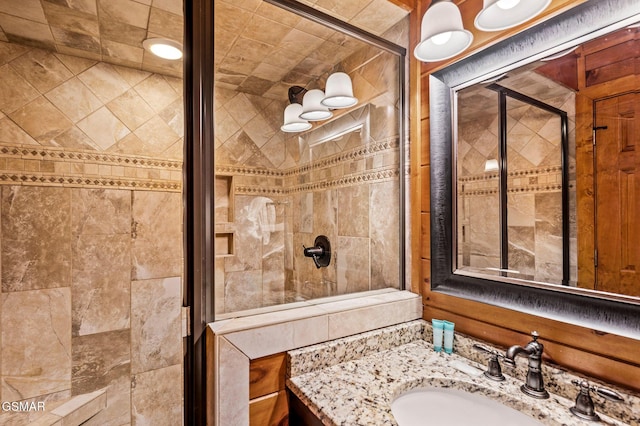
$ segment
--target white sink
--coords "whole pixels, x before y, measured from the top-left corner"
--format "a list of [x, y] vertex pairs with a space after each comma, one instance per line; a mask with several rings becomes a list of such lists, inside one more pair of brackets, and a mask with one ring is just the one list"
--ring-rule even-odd
[[432, 425], [465, 426], [471, 425], [478, 426], [540, 426], [544, 424], [512, 408], [481, 395], [460, 390], [447, 388], [430, 387], [412, 390], [403, 394], [393, 401], [391, 405], [392, 413], [399, 426], [425, 426]]

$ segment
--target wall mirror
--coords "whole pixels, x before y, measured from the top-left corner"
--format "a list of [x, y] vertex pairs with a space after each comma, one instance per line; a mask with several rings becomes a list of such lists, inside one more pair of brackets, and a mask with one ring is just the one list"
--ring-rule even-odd
[[490, 48], [434, 73], [430, 78], [432, 275], [432, 290], [635, 338], [640, 337], [640, 247], [636, 213], [640, 207], [640, 182], [636, 179], [640, 158], [636, 158], [640, 104], [636, 54], [639, 38], [640, 5], [633, 1], [602, 1], [585, 3]]
[[[404, 115], [405, 48], [408, 43], [408, 11], [391, 4], [378, 11], [374, 1], [360, 11], [346, 5], [334, 5], [331, 16], [295, 1], [281, 0], [235, 2], [227, 0], [214, 1], [215, 34], [215, 248], [215, 315], [220, 319], [297, 306], [308, 300], [375, 290], [404, 289], [404, 169]], [[337, 73], [348, 74], [358, 104], [344, 108], [325, 108], [323, 119], [299, 123], [298, 132], [284, 131], [285, 109], [296, 102], [306, 108], [307, 94], [319, 89], [329, 94], [328, 79]], [[317, 236], [327, 237], [332, 251], [328, 264], [317, 267], [312, 258], [305, 256], [304, 248], [314, 247]]]

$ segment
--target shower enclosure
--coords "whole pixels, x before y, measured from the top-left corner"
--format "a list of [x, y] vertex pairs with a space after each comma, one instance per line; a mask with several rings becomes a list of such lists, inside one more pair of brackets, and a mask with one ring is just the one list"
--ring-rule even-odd
[[[354, 37], [266, 2], [251, 10], [218, 0], [215, 4], [215, 15], [220, 34], [216, 33], [215, 114], [215, 289], [214, 302], [216, 318], [238, 315], [242, 311], [370, 290], [403, 288], [403, 219], [404, 187], [403, 150], [401, 146], [404, 68], [403, 49], [380, 38]], [[333, 110], [333, 118], [312, 123], [312, 129], [299, 133], [281, 132], [284, 108], [289, 105], [288, 88], [298, 86], [308, 89], [323, 89], [328, 76], [336, 72], [346, 72], [351, 78], [358, 104], [351, 108]], [[319, 235], [328, 237], [332, 253], [327, 266], [317, 267], [312, 258], [304, 256], [304, 247], [311, 247]], [[386, 24], [385, 37], [406, 44], [408, 21], [405, 15]], [[265, 31], [265, 23], [277, 27], [277, 31]], [[263, 46], [258, 51], [249, 46]]]
[[[571, 90], [558, 86], [554, 97], [545, 102], [535, 98], [541, 86], [548, 89], [552, 82], [539, 74], [530, 72], [518, 77], [509, 76], [498, 83], [474, 85], [458, 92], [457, 233], [457, 269], [481, 274], [575, 286], [577, 278], [575, 200], [570, 194], [570, 189], [575, 187], [575, 152], [574, 117], [551, 103], [562, 106], [571, 104], [575, 96]], [[531, 96], [505, 86], [527, 89]]]

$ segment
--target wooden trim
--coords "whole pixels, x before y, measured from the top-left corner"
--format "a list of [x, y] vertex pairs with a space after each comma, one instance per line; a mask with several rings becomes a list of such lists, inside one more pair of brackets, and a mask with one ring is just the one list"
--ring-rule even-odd
[[206, 343], [206, 395], [208, 395], [206, 406], [206, 425], [210, 426], [214, 426], [216, 421], [215, 418], [216, 408], [217, 410], [215, 394], [215, 379], [214, 375], [215, 367], [216, 349], [214, 332], [207, 326], [205, 339]]
[[[483, 0], [461, 0], [456, 2], [459, 6], [462, 16], [464, 28], [471, 32], [474, 38], [469, 48], [461, 54], [445, 61], [429, 63], [423, 63], [421, 70], [423, 74], [430, 74], [464, 58], [493, 45], [528, 28], [543, 22], [554, 16], [589, 0], [553, 0], [546, 10], [532, 20], [521, 25], [504, 31], [488, 32], [481, 31], [475, 28], [474, 23], [475, 17], [482, 8]], [[425, 0], [426, 4], [430, 2]]]
[[283, 390], [262, 397], [251, 400], [249, 404], [249, 426], [283, 426], [288, 424], [289, 416], [289, 407], [287, 391]]
[[285, 389], [286, 357], [286, 352], [276, 354], [256, 359], [250, 361], [250, 372], [249, 370], [250, 382], [249, 389], [250, 393], [249, 398], [252, 399], [283, 390]]
[[636, 340], [609, 334], [601, 334], [596, 331], [488, 305], [435, 293], [429, 291], [425, 297], [423, 317], [426, 321], [432, 318], [445, 318], [456, 323], [457, 331], [506, 348], [514, 344], [523, 344], [530, 340], [530, 332], [534, 330], [538, 331], [545, 346], [545, 356], [547, 361], [601, 380], [619, 385], [636, 391], [640, 391], [640, 365], [637, 358], [638, 344]]
[[[420, 87], [429, 86], [422, 83], [420, 63], [414, 58], [411, 48], [407, 55], [409, 67], [409, 85], [408, 92], [409, 106], [408, 110], [409, 116], [409, 156], [410, 160], [409, 167], [410, 172], [409, 185], [409, 201], [408, 212], [410, 220], [408, 225], [411, 238], [408, 242], [410, 253], [410, 275], [411, 291], [419, 294], [421, 290], [420, 279], [420, 240], [416, 237], [422, 233], [420, 214], [422, 199], [425, 195], [421, 188], [421, 175], [420, 171], [421, 155], [424, 151], [424, 133], [420, 118], [422, 108], [424, 92]], [[409, 36], [410, 46], [414, 46], [419, 42], [420, 34], [420, 24], [423, 0], [416, 0], [416, 6], [410, 14]]]

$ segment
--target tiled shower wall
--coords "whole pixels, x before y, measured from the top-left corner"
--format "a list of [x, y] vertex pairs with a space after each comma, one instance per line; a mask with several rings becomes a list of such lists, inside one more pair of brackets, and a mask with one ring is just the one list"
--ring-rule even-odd
[[[368, 138], [363, 139], [360, 134], [345, 135], [339, 142], [330, 142], [310, 149], [304, 135], [283, 133], [279, 130], [286, 102], [216, 87], [216, 173], [233, 178], [232, 187], [216, 194], [217, 206], [227, 200], [232, 209], [224, 212], [217, 228], [231, 230], [233, 234], [233, 254], [216, 258], [216, 313], [223, 313], [318, 297], [389, 287], [399, 287], [398, 263], [399, 183], [398, 60], [396, 56], [373, 49], [365, 49], [345, 59], [336, 69], [351, 74], [355, 93], [364, 107], [349, 113], [356, 122], [364, 113], [369, 115]], [[334, 254], [329, 268], [315, 269], [312, 259], [302, 256], [302, 246], [312, 246], [316, 236], [321, 234], [329, 237]], [[403, 44], [407, 34], [408, 22], [400, 22], [387, 36]], [[269, 219], [266, 228], [260, 221]], [[324, 81], [318, 81], [318, 87], [324, 87]], [[343, 115], [334, 121], [349, 119]]]
[[[509, 245], [509, 268], [521, 272], [513, 276], [522, 279], [562, 283], [562, 179], [560, 117], [554, 114], [543, 113], [536, 107], [510, 99], [507, 112], [508, 164], [507, 193]], [[479, 97], [487, 97], [489, 105], [473, 115], [467, 110], [460, 112], [462, 122], [459, 128], [458, 155], [458, 252], [460, 265], [478, 268], [500, 268], [499, 187], [499, 172], [484, 172], [485, 160], [498, 158], [498, 117], [496, 92], [488, 89], [478, 93], [467, 102], [483, 103]], [[575, 93], [565, 88], [560, 88], [558, 95], [546, 103], [568, 112], [569, 161], [570, 211], [575, 212]], [[570, 215], [570, 238], [571, 276], [574, 283], [577, 277], [575, 213]], [[527, 85], [514, 85], [534, 92], [541, 86], [547, 88], [554, 83], [532, 72], [527, 78]]]
[[[106, 387], [108, 407], [87, 423], [97, 425], [146, 424], [180, 424], [182, 420], [182, 346], [180, 312], [182, 301], [182, 213], [181, 184], [183, 120], [182, 83], [179, 79], [8, 43], [0, 43], [0, 205], [1, 303], [0, 401], [35, 400], [50, 403]], [[25, 424], [28, 415], [1, 413], [0, 424]]]

